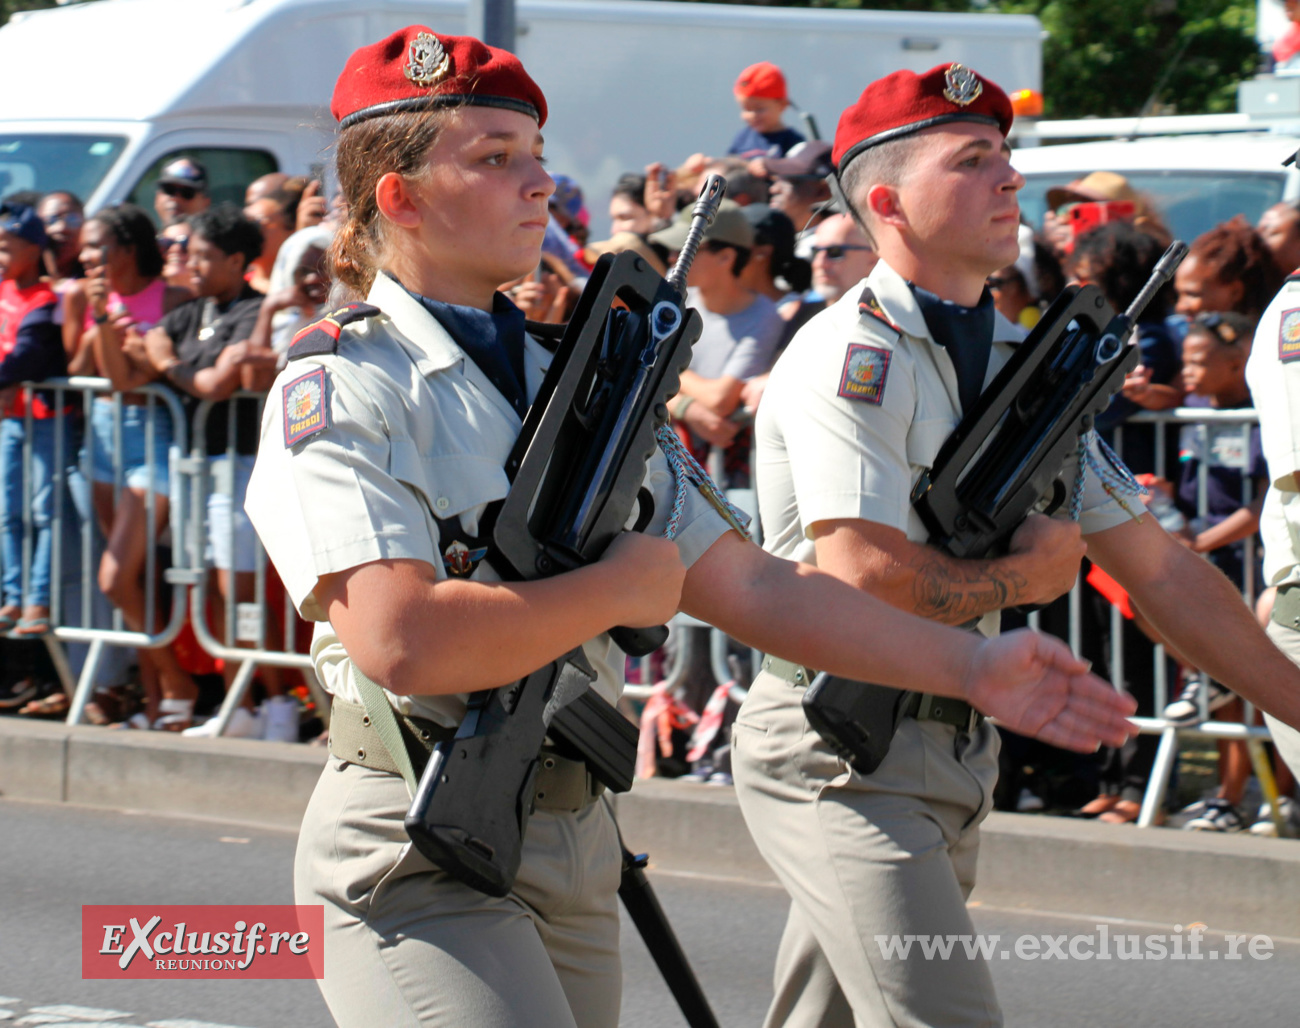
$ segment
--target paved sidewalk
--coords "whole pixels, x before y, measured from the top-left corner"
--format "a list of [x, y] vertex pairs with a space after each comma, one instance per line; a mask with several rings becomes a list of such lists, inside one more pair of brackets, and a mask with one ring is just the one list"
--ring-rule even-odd
[[[1104, 911], [1136, 920], [1170, 924], [1204, 923], [1217, 930], [1300, 937], [1300, 841], [1117, 826], [1064, 818], [993, 813], [984, 825], [976, 904], [1089, 916]], [[323, 748], [256, 741], [182, 738], [164, 733], [135, 732], [0, 718], [0, 796], [222, 819], [279, 827], [297, 826], [325, 759]], [[731, 789], [651, 779], [618, 799], [620, 823], [629, 847], [648, 851], [657, 867], [757, 882], [774, 880], [750, 839]]]

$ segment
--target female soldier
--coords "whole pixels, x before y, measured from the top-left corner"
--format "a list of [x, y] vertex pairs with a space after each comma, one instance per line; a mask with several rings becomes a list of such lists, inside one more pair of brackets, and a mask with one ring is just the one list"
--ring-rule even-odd
[[301, 333], [268, 402], [247, 509], [302, 616], [316, 621], [315, 667], [334, 697], [330, 760], [305, 816], [295, 868], [298, 901], [324, 904], [328, 942], [321, 986], [334, 1016], [342, 1025], [613, 1026], [618, 1020], [621, 981], [616, 900], [621, 858], [612, 818], [582, 764], [548, 756], [513, 893], [490, 899], [435, 868], [409, 842], [401, 821], [411, 798], [360, 705], [358, 683], [375, 682], [417, 737], [446, 738], [464, 714], [466, 693], [511, 683], [581, 644], [598, 675], [596, 690], [612, 701], [620, 688], [622, 656], [605, 633], [612, 625], [658, 625], [681, 607], [755, 646], [846, 675], [965, 697], [985, 711], [1055, 742], [1088, 749], [1126, 737], [1126, 702], [1094, 679], [1057, 643], [1029, 634], [989, 641], [908, 617], [806, 566], [773, 559], [745, 540], [696, 491], [689, 492], [674, 541], [661, 538], [674, 487], [663, 453], [656, 451], [646, 477], [658, 512], [645, 534], [623, 533], [596, 564], [530, 583], [501, 582], [481, 560], [480, 516], [509, 489], [504, 464], [549, 358], [497, 287], [537, 267], [552, 184], [541, 163], [546, 100], [512, 54], [414, 25], [351, 55], [336, 88], [331, 109], [341, 123], [336, 166], [351, 213], [331, 246], [335, 279], [367, 302], [343, 308]]

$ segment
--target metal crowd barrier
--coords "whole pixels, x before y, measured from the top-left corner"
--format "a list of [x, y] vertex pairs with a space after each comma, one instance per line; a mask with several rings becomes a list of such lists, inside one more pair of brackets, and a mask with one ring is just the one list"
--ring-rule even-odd
[[[1271, 779], [1260, 744], [1273, 739], [1266, 725], [1254, 726], [1255, 706], [1244, 700], [1243, 723], [1221, 722], [1210, 718], [1206, 706], [1207, 676], [1201, 675], [1200, 707], [1206, 719], [1192, 726], [1175, 725], [1162, 716], [1169, 699], [1164, 645], [1156, 644], [1154, 655], [1154, 716], [1133, 718], [1141, 733], [1161, 736], [1137, 823], [1139, 827], [1150, 827], [1158, 822], [1177, 760], [1179, 735], [1245, 741], [1250, 748], [1255, 769], [1261, 778]], [[1253, 409], [1182, 408], [1160, 412], [1144, 412], [1131, 418], [1128, 423], [1155, 424], [1154, 474], [1177, 483], [1177, 472], [1171, 475], [1166, 468], [1166, 448], [1162, 444], [1167, 425], [1191, 426], [1200, 434], [1200, 453], [1205, 453], [1210, 426], [1239, 426], [1242, 461], [1243, 506], [1250, 506], [1256, 498], [1249, 472], [1251, 430], [1259, 425], [1257, 412]], [[1253, 613], [1257, 589], [1263, 585], [1256, 581], [1256, 548], [1254, 534], [1244, 540], [1242, 600]], [[1204, 518], [1207, 512], [1208, 482], [1208, 461], [1202, 460], [1198, 466], [1197, 517]], [[1124, 683], [1123, 646], [1112, 645], [1111, 682]], [[1118, 639], [1124, 616], [1113, 606], [1111, 612], [1111, 639]], [[1115, 432], [1115, 451], [1123, 456], [1123, 427]], [[1276, 793], [1262, 780], [1266, 795], [1276, 814]], [[1072, 629], [1077, 620], [1072, 613], [1078, 601], [1078, 586], [1071, 595]], [[1077, 639], [1071, 638], [1071, 646], [1078, 651]]]
[[[207, 506], [214, 489], [211, 458], [223, 455], [235, 466], [238, 404], [255, 404], [259, 424], [264, 395], [239, 392], [225, 408], [228, 445], [224, 455], [206, 452], [206, 431], [214, 404], [200, 403], [190, 425], [174, 392], [156, 383], [130, 391], [146, 408], [146, 467], [153, 480], [154, 411], [165, 410], [172, 418], [174, 440], [169, 481], [171, 561], [159, 574], [154, 491], [147, 491], [147, 551], [145, 573], [145, 625], [164, 621], [156, 632], [131, 631], [116, 608], [105, 616], [98, 586], [99, 554], [91, 499], [95, 441], [89, 427], [96, 400], [113, 404], [114, 506], [123, 488], [122, 396], [105, 378], [75, 377], [40, 382], [40, 390], [52, 392], [55, 407], [52, 476], [55, 499], [51, 519], [51, 631], [42, 636], [65, 688], [73, 696], [68, 723], [82, 721], [106, 647], [155, 647], [170, 644], [184, 625], [187, 593], [192, 624], [199, 643], [212, 657], [241, 663], [218, 714], [221, 731], [244, 698], [258, 666], [297, 668], [327, 713], [328, 699], [315, 677], [310, 656], [293, 649], [299, 619], [287, 595], [277, 625], [285, 645], [273, 649], [266, 644], [273, 613], [267, 600], [268, 570], [266, 553], [254, 535], [253, 600], [237, 601], [233, 587], [224, 598], [224, 632], [216, 633], [208, 620], [212, 565], [207, 552]], [[1247, 703], [1244, 725], [1207, 719], [1194, 726], [1178, 726], [1159, 716], [1134, 719], [1142, 733], [1161, 736], [1138, 824], [1154, 825], [1165, 799], [1181, 735], [1244, 740], [1254, 745], [1272, 739], [1267, 727], [1251, 725], [1254, 709]], [[1253, 409], [1222, 411], [1198, 408], [1142, 413], [1128, 423], [1193, 426], [1203, 433], [1212, 425], [1240, 425], [1242, 453], [1249, 459], [1251, 428], [1259, 422]], [[36, 459], [30, 402], [33, 387], [28, 383], [24, 446], [23, 585], [30, 579], [36, 527], [32, 515], [32, 468]], [[728, 639], [721, 631], [711, 630], [709, 643], [713, 675], [720, 683], [731, 677], [727, 662]], [[1155, 645], [1155, 711], [1161, 713], [1170, 699], [1163, 646]], [[1070, 593], [1069, 643], [1078, 652], [1082, 643], [1081, 584]], [[1244, 601], [1253, 605], [1255, 548], [1251, 538], [1246, 541]], [[88, 644], [79, 675], [74, 675], [63, 647], [70, 642]], [[1123, 645], [1112, 645], [1110, 677], [1121, 686], [1125, 679]], [[686, 630], [670, 684], [688, 666], [694, 633]], [[1167, 468], [1159, 427], [1153, 463], [1157, 475], [1177, 481]], [[629, 699], [646, 699], [650, 691], [647, 660], [641, 684], [627, 687]], [[1206, 514], [1208, 466], [1201, 462], [1198, 512]], [[1124, 618], [1117, 608], [1110, 612], [1110, 636], [1119, 640]], [[224, 484], [232, 507], [238, 503], [235, 475]], [[160, 579], [172, 588], [166, 611], [156, 585]], [[680, 614], [674, 628], [709, 627]], [[752, 492], [732, 498], [755, 514]], [[1124, 429], [1115, 432], [1115, 451], [1124, 456]], [[1244, 503], [1250, 504], [1252, 484], [1246, 474]], [[230, 549], [234, 551], [234, 518], [228, 526]], [[737, 698], [744, 698], [744, 684], [737, 683]], [[65, 584], [71, 569], [74, 589]]]
[[[30, 383], [22, 385], [26, 401], [22, 463], [23, 502], [22, 583], [25, 598], [33, 571], [36, 527], [33, 504], [33, 478], [38, 465], [48, 455], [51, 497], [50, 631], [42, 636], [66, 693], [72, 697], [68, 720], [72, 724], [81, 719], [107, 646], [150, 647], [170, 644], [184, 623], [184, 589], [189, 577], [173, 563], [162, 571], [161, 578], [174, 588], [164, 624], [155, 632], [129, 630], [118, 610], [110, 608], [97, 586], [101, 551], [94, 522], [93, 491], [96, 442], [91, 426], [95, 402], [112, 403], [112, 453], [114, 504], [116, 508], [123, 486], [122, 394], [115, 393], [107, 378], [76, 377], [47, 380], [38, 386], [59, 413], [52, 418], [53, 436], [50, 452], [38, 459], [31, 401], [36, 388]], [[168, 388], [148, 384], [130, 393], [146, 410], [146, 469], [152, 483], [154, 475], [154, 435], [158, 411], [170, 415], [177, 447], [184, 447], [188, 428], [180, 402]], [[155, 529], [156, 495], [151, 488], [146, 495], [147, 535], [144, 625], [154, 625], [159, 619], [157, 551], [160, 538]], [[184, 514], [173, 476], [171, 481], [168, 534], [178, 540]], [[89, 644], [75, 678], [65, 648], [66, 643]]]
[[[1179, 736], [1246, 741], [1252, 748], [1252, 758], [1258, 768], [1263, 753], [1256, 749], [1272, 738], [1267, 727], [1252, 725], [1255, 707], [1246, 702], [1243, 723], [1212, 721], [1206, 708], [1206, 676], [1200, 674], [1201, 690], [1199, 701], [1206, 718], [1195, 725], [1176, 725], [1162, 716], [1170, 700], [1165, 647], [1156, 642], [1153, 656], [1154, 716], [1131, 718], [1141, 734], [1159, 735], [1160, 739], [1136, 825], [1148, 828], [1158, 823], [1177, 761]], [[1167, 468], [1165, 436], [1169, 426], [1191, 426], [1202, 435], [1201, 453], [1210, 425], [1240, 425], [1242, 453], [1248, 467], [1243, 468], [1243, 503], [1248, 506], [1256, 498], [1248, 472], [1251, 430], [1258, 425], [1258, 414], [1252, 409], [1217, 410], [1206, 408], [1180, 408], [1161, 412], [1146, 411], [1129, 418], [1126, 424], [1149, 424], [1157, 427], [1154, 436], [1153, 473], [1178, 485], [1180, 470]], [[1109, 612], [1110, 660], [1109, 679], [1121, 690], [1126, 680], [1124, 650], [1121, 640], [1125, 618], [1118, 607], [1112, 605]], [[1083, 579], [1078, 580], [1069, 595], [1068, 643], [1076, 654], [1082, 651], [1082, 627]], [[1244, 540], [1242, 600], [1254, 611], [1256, 547], [1253, 535]], [[1207, 514], [1208, 463], [1201, 460], [1198, 469], [1198, 518]], [[1125, 457], [1124, 426], [1114, 431], [1113, 448], [1119, 456]], [[1041, 617], [1036, 612], [1028, 617], [1030, 627], [1039, 628]]]
[[[256, 542], [255, 601], [236, 604], [233, 589], [225, 604], [226, 630], [219, 639], [206, 618], [211, 567], [205, 551], [207, 497], [212, 493], [210, 460], [203, 441], [213, 404], [200, 404], [192, 426], [176, 393], [161, 384], [149, 384], [124, 394], [115, 392], [107, 378], [71, 377], [24, 384], [27, 405], [22, 452], [22, 584], [25, 598], [33, 572], [37, 530], [33, 501], [34, 473], [47, 457], [52, 490], [50, 631], [40, 636], [9, 636], [44, 641], [65, 693], [71, 697], [67, 723], [81, 722], [110, 647], [149, 648], [170, 645], [182, 630], [188, 609], [197, 641], [214, 658], [242, 662], [219, 713], [222, 731], [244, 696], [259, 665], [299, 668], [328, 718], [328, 700], [314, 675], [309, 655], [266, 646], [268, 568], [264, 549]], [[118, 508], [124, 483], [123, 409], [133, 401], [144, 409], [145, 472], [151, 484], [155, 476], [155, 436], [157, 412], [169, 414], [173, 427], [168, 476], [169, 515], [163, 532], [156, 531], [158, 497], [151, 487], [145, 494], [144, 626], [160, 625], [156, 631], [133, 631], [99, 589], [99, 568], [106, 542], [97, 526], [93, 499], [96, 456], [96, 438], [91, 426], [96, 403], [111, 403], [113, 509]], [[38, 454], [30, 400], [36, 390], [51, 397], [55, 415], [49, 454]], [[281, 637], [293, 642], [298, 618], [286, 596]], [[231, 442], [226, 455], [233, 463], [235, 403], [227, 407]], [[260, 421], [261, 395], [240, 393], [236, 402], [256, 405]], [[85, 654], [70, 662], [68, 644], [85, 644]], [[159, 595], [159, 583], [171, 588], [169, 600]], [[160, 554], [171, 552], [160, 569]]]
[[[238, 391], [224, 409], [227, 446], [223, 454], [207, 453], [207, 429], [216, 404], [206, 401], [198, 405], [193, 418], [190, 455], [180, 463], [181, 474], [188, 478], [191, 517], [185, 527], [184, 536], [189, 565], [194, 571], [191, 589], [191, 619], [197, 639], [209, 655], [241, 664], [227, 691], [217, 718], [218, 734], [222, 734], [248, 691], [258, 666], [298, 668], [312, 692], [324, 720], [328, 723], [329, 697], [315, 676], [311, 655], [295, 651], [292, 645], [299, 621], [292, 602], [283, 591], [283, 613], [278, 625], [285, 646], [277, 650], [267, 647], [267, 630], [273, 615], [267, 596], [268, 574], [267, 554], [254, 532], [253, 600], [238, 601], [233, 586], [221, 599], [224, 607], [224, 631], [219, 638], [208, 619], [213, 567], [208, 557], [206, 513], [210, 496], [225, 491], [232, 511], [243, 506], [237, 487], [238, 472], [227, 475], [228, 489], [214, 488], [211, 460], [223, 456], [232, 470], [238, 466], [237, 425], [241, 405], [252, 405], [256, 412], [255, 426], [260, 424], [266, 394]], [[235, 519], [232, 515], [227, 524], [227, 550], [233, 555], [237, 554]]]

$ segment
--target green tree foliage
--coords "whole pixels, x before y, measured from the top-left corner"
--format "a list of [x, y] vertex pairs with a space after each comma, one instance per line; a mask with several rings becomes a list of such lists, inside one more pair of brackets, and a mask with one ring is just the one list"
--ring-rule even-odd
[[52, 7], [56, 6], [56, 0], [0, 0], [0, 24], [7, 22], [10, 16], [16, 12]]
[[1256, 5], [1250, 0], [1009, 0], [997, 6], [1007, 13], [1033, 13], [1041, 19], [1048, 36], [1044, 43], [1044, 90], [1048, 115], [1059, 117], [1134, 115], [1153, 108], [1170, 113], [1212, 113], [1235, 110], [1237, 83], [1255, 73], [1260, 59], [1254, 35]]
[[1050, 117], [1125, 116], [1154, 112], [1188, 114], [1234, 111], [1237, 82], [1254, 74], [1260, 59], [1255, 38], [1255, 0], [758, 0], [781, 5], [912, 11], [950, 11], [1036, 14], [1048, 34], [1043, 49], [1045, 112]]

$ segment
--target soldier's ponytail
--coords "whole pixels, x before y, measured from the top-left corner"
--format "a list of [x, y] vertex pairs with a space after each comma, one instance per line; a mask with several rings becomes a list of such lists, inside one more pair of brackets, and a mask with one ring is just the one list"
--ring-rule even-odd
[[364, 299], [385, 259], [385, 226], [374, 199], [377, 181], [391, 171], [416, 179], [424, 172], [425, 159], [447, 117], [448, 110], [400, 113], [370, 118], [339, 132], [336, 153], [336, 168], [342, 194], [348, 205], [348, 218], [336, 233], [328, 253], [334, 283], [330, 303]]

